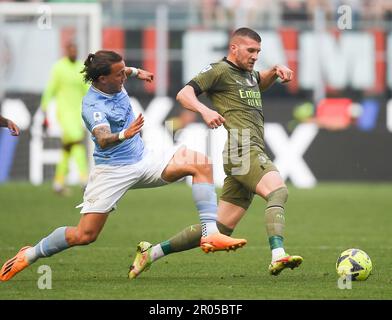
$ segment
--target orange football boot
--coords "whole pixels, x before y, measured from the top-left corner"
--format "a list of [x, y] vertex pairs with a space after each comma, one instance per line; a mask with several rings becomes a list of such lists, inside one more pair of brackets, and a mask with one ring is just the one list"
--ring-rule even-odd
[[2, 267], [0, 273], [0, 281], [7, 281], [11, 279], [13, 277], [19, 272], [26, 268], [29, 264], [26, 258], [25, 254], [25, 250], [29, 248], [30, 248], [30, 246], [26, 246], [26, 247], [21, 248], [17, 254], [11, 259], [8, 260]]
[[200, 245], [201, 249], [206, 253], [210, 252], [227, 250], [225, 251], [235, 250], [244, 246], [248, 241], [244, 239], [235, 239], [221, 233], [215, 233], [201, 238]]

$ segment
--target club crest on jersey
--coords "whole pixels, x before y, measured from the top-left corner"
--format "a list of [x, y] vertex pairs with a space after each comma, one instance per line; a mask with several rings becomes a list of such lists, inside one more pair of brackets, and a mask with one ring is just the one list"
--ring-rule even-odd
[[102, 116], [101, 112], [94, 112], [93, 117], [95, 122], [97, 122], [102, 120]]
[[204, 73], [212, 69], [212, 67], [213, 66], [210, 65], [206, 66], [206, 67], [202, 69], [200, 73]]

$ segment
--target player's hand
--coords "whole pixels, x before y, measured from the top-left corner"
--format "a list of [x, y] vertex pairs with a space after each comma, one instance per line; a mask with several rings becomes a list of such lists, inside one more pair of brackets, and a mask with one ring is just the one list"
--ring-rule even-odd
[[139, 114], [139, 115], [131, 124], [125, 131], [124, 134], [125, 139], [129, 139], [136, 135], [136, 134], [140, 132], [144, 124], [144, 118], [142, 114]]
[[18, 136], [20, 133], [20, 129], [18, 127], [13, 121], [9, 120], [7, 122], [7, 126], [11, 134], [11, 135], [16, 136]]
[[142, 69], [138, 69], [139, 73], [138, 71], [137, 77], [138, 79], [143, 80], [148, 82], [152, 82], [154, 77], [153, 73], [147, 71]]
[[201, 115], [202, 117], [205, 122], [209, 128], [215, 129], [222, 125], [225, 121], [224, 117], [223, 117], [217, 112], [213, 110], [209, 109], [208, 109], [201, 113]]
[[293, 78], [293, 71], [287, 67], [282, 65], [277, 65], [275, 68], [275, 72], [277, 76], [281, 79], [281, 83], [285, 83], [291, 81]]

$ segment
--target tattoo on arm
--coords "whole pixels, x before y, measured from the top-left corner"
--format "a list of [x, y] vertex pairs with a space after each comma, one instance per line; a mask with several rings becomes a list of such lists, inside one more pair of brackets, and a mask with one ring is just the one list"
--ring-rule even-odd
[[117, 144], [120, 142], [118, 138], [119, 133], [111, 133], [110, 128], [109, 126], [103, 125], [96, 128], [92, 131], [92, 134], [96, 137], [97, 141], [101, 148], [106, 148]]

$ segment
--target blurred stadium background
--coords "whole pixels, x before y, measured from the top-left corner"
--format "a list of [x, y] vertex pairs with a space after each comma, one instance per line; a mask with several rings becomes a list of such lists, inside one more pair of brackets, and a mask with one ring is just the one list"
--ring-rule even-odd
[[[146, 114], [148, 122], [143, 134], [148, 144], [162, 145], [161, 140], [157, 143], [157, 136], [170, 140], [171, 135], [164, 121], [179, 114], [180, 108], [175, 100], [177, 91], [207, 64], [221, 58], [226, 54], [228, 35], [238, 26], [248, 26], [259, 31], [262, 37], [262, 49], [256, 69], [263, 69], [278, 63], [287, 65], [295, 71], [296, 77], [289, 85], [276, 84], [263, 95], [266, 124], [266, 141], [272, 157], [285, 177], [297, 187], [312, 187], [319, 181], [391, 181], [392, 147], [392, 102], [391, 98], [392, 78], [392, 2], [387, 0], [281, 0], [201, 0], [106, 0], [101, 1], [28, 1], [0, 2], [0, 91], [1, 113], [15, 121], [22, 129], [20, 139], [13, 139], [4, 128], [0, 133], [0, 183], [11, 181], [29, 181], [37, 185], [52, 177], [60, 146], [53, 112], [50, 112], [52, 126], [46, 136], [41, 130], [42, 116], [39, 110], [40, 97], [49, 76], [50, 67], [63, 53], [64, 44], [71, 40], [76, 41], [79, 48], [79, 57], [82, 61], [89, 52], [104, 48], [120, 52], [128, 65], [144, 68], [155, 73], [155, 82], [151, 84], [131, 80], [127, 82], [127, 88], [136, 109]], [[223, 174], [219, 160], [225, 136], [224, 130], [210, 133], [199, 120], [175, 137], [200, 151], [208, 152], [214, 160], [217, 184], [221, 185]], [[78, 176], [71, 171], [70, 183], [76, 182]]]

